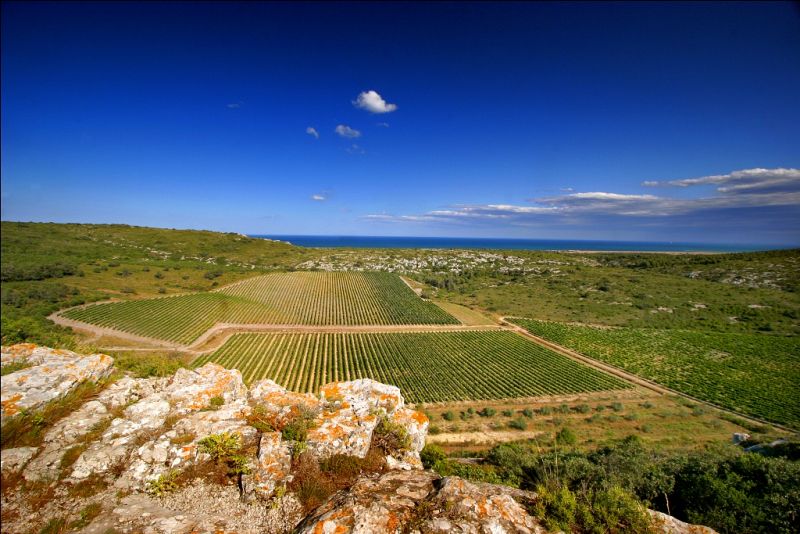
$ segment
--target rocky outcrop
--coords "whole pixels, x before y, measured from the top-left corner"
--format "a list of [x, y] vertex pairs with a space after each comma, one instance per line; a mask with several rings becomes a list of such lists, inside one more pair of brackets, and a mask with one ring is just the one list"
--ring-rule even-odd
[[[40, 448], [4, 453], [4, 465], [14, 466], [31, 461], [24, 477], [32, 481], [51, 477], [68, 449], [78, 448], [80, 453], [65, 476], [72, 483], [113, 473], [115, 486], [121, 490], [144, 491], [151, 480], [210, 457], [198, 446], [205, 437], [218, 434], [235, 435], [242, 451], [252, 451], [242, 483], [246, 493], [255, 492], [268, 498], [279, 484], [289, 480], [294, 440], [284, 438], [280, 431], [299, 419], [307, 428], [303, 450], [321, 459], [340, 454], [364, 458], [371, 445], [373, 432], [381, 419], [390, 420], [407, 434], [409, 446], [387, 457], [391, 467], [401, 469], [422, 468], [419, 458], [429, 423], [423, 414], [404, 408], [404, 400], [398, 388], [366, 379], [324, 385], [318, 396], [291, 392], [270, 380], [257, 381], [248, 391], [239, 372], [210, 363], [194, 370], [181, 369], [168, 379], [121, 378], [47, 431]], [[97, 380], [110, 374], [114, 364], [110, 357], [103, 355], [88, 356], [31, 345], [17, 345], [2, 349], [4, 363], [26, 361], [33, 366], [3, 376], [3, 414], [11, 416], [23, 408], [35, 408], [66, 393], [85, 380]], [[248, 419], [255, 409], [270, 428], [255, 428]]]
[[79, 384], [87, 380], [98, 381], [110, 374], [113, 362], [112, 358], [103, 354], [84, 356], [65, 350], [59, 350], [28, 344], [20, 344], [9, 347], [4, 347], [0, 353], [0, 361], [3, 366], [11, 364], [25, 364], [30, 366], [2, 377], [0, 392], [0, 418], [3, 420], [24, 410], [34, 410], [69, 393]]
[[[22, 492], [3, 490], [3, 532], [35, 531], [52, 517], [82, 518], [91, 505], [103, 511], [83, 532], [134, 532], [157, 533], [226, 532], [252, 533], [296, 531], [306, 533], [492, 532], [540, 533], [545, 531], [525, 508], [536, 500], [535, 494], [501, 486], [477, 484], [423, 470], [419, 454], [424, 445], [429, 423], [425, 415], [407, 407], [398, 388], [366, 379], [324, 385], [318, 395], [292, 393], [269, 379], [257, 382], [248, 390], [239, 371], [209, 363], [195, 370], [180, 369], [173, 377], [144, 379], [118, 378], [68, 416], [51, 423], [37, 446], [2, 450], [2, 469], [4, 481], [24, 479], [48, 497], [31, 499]], [[85, 380], [98, 380], [112, 373], [112, 360], [104, 355], [83, 356], [26, 344], [2, 349], [4, 363], [25, 361], [31, 366], [3, 376], [4, 417], [12, 416], [23, 407], [32, 408], [65, 394]], [[338, 455], [379, 460], [381, 467], [354, 473], [352, 486], [328, 498], [304, 519], [299, 501], [291, 491], [297, 455], [321, 461]], [[708, 532], [665, 516], [656, 515], [664, 533]], [[14, 400], [6, 405], [7, 382]], [[187, 475], [181, 484], [174, 483], [179, 474]]]

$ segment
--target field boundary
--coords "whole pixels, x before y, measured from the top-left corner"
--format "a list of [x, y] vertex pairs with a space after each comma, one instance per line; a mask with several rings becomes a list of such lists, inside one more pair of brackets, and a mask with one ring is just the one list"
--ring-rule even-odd
[[774, 427], [792, 433], [798, 433], [797, 429], [754, 416], [741, 413], [719, 405], [670, 388], [656, 382], [631, 373], [615, 366], [584, 355], [578, 352], [535, 335], [520, 326], [510, 322], [510, 318], [505, 316], [500, 318], [502, 324], [515, 331], [519, 334], [547, 348], [590, 366], [631, 382], [661, 394], [675, 395], [695, 402], [709, 406], [717, 410], [740, 418], [748, 421]]

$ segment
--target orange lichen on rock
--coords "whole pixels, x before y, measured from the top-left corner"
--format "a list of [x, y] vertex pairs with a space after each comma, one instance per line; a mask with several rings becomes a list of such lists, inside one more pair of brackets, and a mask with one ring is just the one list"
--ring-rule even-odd
[[16, 414], [20, 411], [17, 403], [22, 399], [22, 395], [20, 393], [16, 393], [7, 399], [3, 400], [0, 404], [2, 407], [3, 414], [7, 416], [12, 416]]

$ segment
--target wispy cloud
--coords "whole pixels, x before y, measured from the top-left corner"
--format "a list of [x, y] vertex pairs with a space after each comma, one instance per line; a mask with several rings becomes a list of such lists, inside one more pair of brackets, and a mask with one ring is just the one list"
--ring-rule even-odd
[[352, 102], [354, 106], [376, 114], [380, 114], [392, 112], [398, 109], [398, 105], [387, 103], [380, 94], [373, 90], [361, 92], [358, 96], [357, 99]]
[[800, 191], [800, 169], [786, 168], [767, 169], [763, 168], [756, 168], [736, 171], [721, 175], [713, 175], [695, 178], [665, 181], [646, 181], [641, 184], [648, 187], [686, 187], [706, 185], [714, 185], [719, 193], [748, 193], [778, 191]]
[[335, 132], [339, 135], [346, 138], [357, 138], [361, 136], [361, 132], [346, 125], [340, 124], [335, 128]]
[[314, 138], [319, 139], [320, 136], [318, 131], [313, 127], [310, 126], [306, 128], [305, 132], [309, 135], [313, 136]]
[[529, 199], [526, 204], [492, 204], [457, 205], [420, 214], [389, 215], [381, 214], [369, 216], [370, 220], [399, 223], [404, 222], [507, 226], [568, 226], [595, 229], [601, 224], [615, 225], [620, 228], [636, 226], [669, 228], [676, 225], [711, 228], [722, 231], [736, 227], [757, 226], [772, 230], [775, 225], [783, 232], [800, 235], [800, 172], [794, 169], [752, 169], [718, 176], [665, 182], [647, 182], [647, 186], [660, 185], [683, 187], [708, 183], [718, 186], [714, 194], [697, 198], [680, 198], [647, 194], [627, 194], [603, 191], [576, 192]]
[[380, 122], [376, 124], [376, 125], [380, 127], [389, 128], [389, 123], [385, 122]]
[[243, 102], [240, 101], [240, 102], [229, 103], [225, 106], [229, 109], [238, 109], [242, 107], [243, 106]]
[[327, 196], [323, 194], [315, 194], [311, 196], [311, 199], [315, 201], [323, 201], [327, 200]]
[[354, 154], [365, 154], [365, 150], [360, 146], [359, 145], [354, 143], [349, 147], [345, 150], [349, 153]]

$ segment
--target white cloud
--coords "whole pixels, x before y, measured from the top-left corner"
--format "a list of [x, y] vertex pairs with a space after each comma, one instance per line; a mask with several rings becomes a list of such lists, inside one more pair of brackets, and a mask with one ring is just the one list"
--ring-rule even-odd
[[375, 125], [386, 128], [389, 128], [389, 123], [385, 122], [380, 122]]
[[786, 168], [767, 169], [763, 168], [754, 168], [732, 172], [728, 174], [707, 176], [695, 178], [665, 181], [646, 181], [641, 184], [648, 187], [679, 187], [683, 188], [700, 185], [715, 185], [718, 192], [733, 194], [778, 191], [795, 191], [800, 190], [800, 169]]
[[317, 130], [313, 127], [308, 126], [305, 131], [307, 134], [319, 139], [320, 136]]
[[622, 225], [653, 224], [669, 225], [691, 221], [698, 226], [741, 220], [744, 212], [764, 224], [776, 217], [776, 213], [800, 213], [800, 171], [793, 169], [752, 169], [718, 176], [654, 183], [660, 185], [683, 187], [701, 184], [713, 184], [718, 186], [714, 195], [697, 198], [679, 198], [646, 194], [626, 194], [600, 191], [571, 193], [548, 197], [529, 199], [529, 205], [495, 204], [462, 205], [431, 211], [421, 214], [396, 216], [384, 215], [374, 219], [388, 222], [427, 221], [442, 223], [484, 223], [499, 222], [511, 225], [562, 224], [567, 225], [602, 225], [606, 221], [616, 221]]
[[355, 154], [365, 154], [365, 151], [360, 145], [353, 143], [350, 148], [349, 146], [346, 150], [348, 153]]
[[346, 125], [340, 124], [335, 128], [335, 132], [339, 135], [346, 138], [357, 138], [361, 136], [361, 132], [350, 127]]
[[382, 98], [380, 94], [373, 90], [369, 90], [360, 93], [355, 101], [352, 102], [354, 106], [366, 110], [370, 112], [379, 114], [393, 112], [399, 107], [395, 104], [388, 103]]
[[236, 102], [234, 103], [230, 103], [226, 104], [226, 107], [229, 109], [240, 109], [243, 103], [241, 102]]
[[323, 194], [315, 194], [311, 196], [311, 199], [315, 201], [323, 201], [327, 200], [327, 197]]

